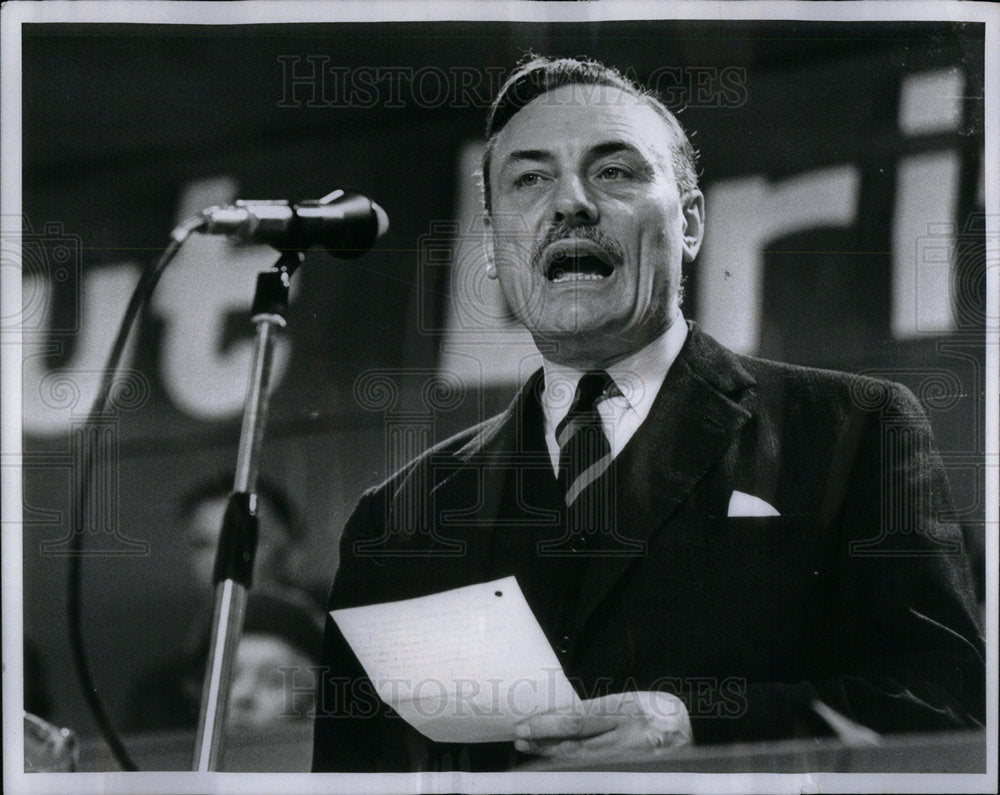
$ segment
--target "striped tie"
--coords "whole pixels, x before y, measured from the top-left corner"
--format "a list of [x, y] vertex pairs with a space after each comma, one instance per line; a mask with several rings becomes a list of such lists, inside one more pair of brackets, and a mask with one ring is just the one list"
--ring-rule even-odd
[[612, 450], [604, 431], [596, 405], [599, 400], [618, 393], [613, 381], [606, 371], [590, 371], [583, 376], [579, 383], [569, 412], [556, 428], [556, 439], [560, 449], [558, 480], [564, 490], [566, 506], [571, 506], [585, 489], [606, 471], [612, 460]]

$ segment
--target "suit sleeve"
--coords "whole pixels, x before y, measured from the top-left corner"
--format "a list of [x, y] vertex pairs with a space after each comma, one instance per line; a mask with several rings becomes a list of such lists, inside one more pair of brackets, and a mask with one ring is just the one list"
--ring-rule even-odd
[[[411, 762], [405, 755], [405, 724], [380, 699], [351, 648], [328, 613], [319, 675], [314, 732], [313, 772], [385, 772], [410, 770]], [[364, 494], [346, 525], [340, 542], [340, 561], [327, 608], [331, 610], [379, 601], [378, 594], [382, 580], [376, 558], [355, 555], [355, 545], [360, 541], [379, 538], [385, 527], [382, 503], [376, 491]]]
[[854, 416], [846, 425], [847, 453], [839, 456], [843, 478], [831, 484], [841, 499], [832, 523], [823, 592], [826, 603], [821, 623], [811, 641], [812, 670], [803, 682], [748, 683], [737, 714], [724, 718], [698, 717], [692, 709], [695, 742], [725, 742], [782, 738], [830, 733], [811, 707], [817, 699], [856, 722], [882, 733], [981, 727], [985, 721], [985, 648], [960, 529], [950, 520], [953, 513], [947, 482], [925, 415], [913, 395], [901, 386], [871, 381], [885, 394], [877, 409]]

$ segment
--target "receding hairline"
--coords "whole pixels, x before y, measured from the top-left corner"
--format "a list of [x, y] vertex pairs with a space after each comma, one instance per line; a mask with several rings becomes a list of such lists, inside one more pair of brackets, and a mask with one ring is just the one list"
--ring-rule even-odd
[[[500, 130], [496, 131], [487, 142], [488, 153], [484, 153], [484, 167], [488, 155], [490, 168], [496, 164], [499, 168], [513, 160], [542, 160], [552, 155], [553, 151], [545, 145], [528, 147], [507, 153], [502, 163], [493, 163], [492, 156], [498, 141], [508, 129], [510, 124], [519, 114], [530, 109], [546, 97], [565, 88], [610, 88], [635, 101], [621, 104], [628, 107], [646, 107], [652, 111], [667, 133], [667, 149], [663, 150], [654, 144], [655, 165], [674, 171], [675, 148], [683, 142], [672, 125], [677, 123], [675, 119], [671, 122], [657, 106], [655, 98], [638, 94], [625, 88], [609, 85], [580, 84], [560, 85], [532, 99], [508, 119]], [[626, 136], [611, 135], [587, 148], [597, 156], [630, 150], [645, 156], [645, 152]], [[566, 102], [556, 102], [551, 107], [581, 106], [588, 103]], [[678, 175], [674, 172], [673, 177], [678, 180]]]
[[[655, 113], [662, 123], [668, 135], [668, 152], [656, 152], [662, 160], [657, 164], [661, 167], [669, 165], [676, 181], [682, 186], [683, 176], [678, 168], [682, 156], [679, 150], [686, 145], [690, 147], [690, 141], [676, 117], [655, 94], [630, 85], [620, 85], [610, 82], [591, 83], [581, 80], [556, 85], [534, 97], [505, 119], [499, 129], [493, 130], [489, 136], [482, 157], [482, 171], [481, 176], [486, 212], [492, 211], [492, 194], [489, 170], [493, 166], [492, 157], [498, 140], [513, 119], [521, 113], [555, 92], [566, 88], [589, 91], [604, 91], [611, 89], [634, 100], [630, 105], [634, 107], [646, 106]], [[573, 103], [555, 103], [555, 108]], [[696, 177], [691, 189], [697, 187]]]
[[589, 58], [552, 58], [528, 52], [501, 88], [491, 106], [486, 123], [486, 145], [482, 153], [479, 177], [484, 210], [488, 214], [492, 212], [492, 188], [490, 174], [492, 155], [499, 135], [513, 117], [536, 101], [551, 95], [557, 89], [570, 86], [577, 96], [607, 96], [607, 88], [617, 89], [621, 98], [627, 96], [643, 102], [657, 113], [667, 128], [670, 167], [678, 188], [683, 193], [698, 189], [697, 151], [693, 146], [688, 132], [658, 94], [615, 68]]

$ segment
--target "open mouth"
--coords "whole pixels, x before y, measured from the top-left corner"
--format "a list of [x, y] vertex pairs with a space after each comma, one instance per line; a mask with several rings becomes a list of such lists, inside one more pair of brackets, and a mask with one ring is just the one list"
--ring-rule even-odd
[[545, 271], [546, 278], [554, 283], [593, 281], [601, 281], [613, 274], [614, 268], [610, 255], [598, 246], [588, 242], [582, 245], [579, 241], [564, 241], [554, 243], [547, 253], [547, 265]]

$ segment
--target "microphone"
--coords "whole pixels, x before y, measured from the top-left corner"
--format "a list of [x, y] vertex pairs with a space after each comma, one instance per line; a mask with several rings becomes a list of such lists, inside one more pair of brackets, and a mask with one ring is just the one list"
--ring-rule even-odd
[[232, 205], [214, 206], [201, 211], [205, 223], [199, 231], [209, 234], [224, 234], [240, 242], [268, 244], [280, 250], [301, 251], [314, 247], [324, 249], [336, 258], [356, 258], [368, 251], [389, 228], [389, 220], [385, 211], [368, 197], [353, 191], [336, 190], [319, 200], [292, 202], [285, 200], [241, 200]]

